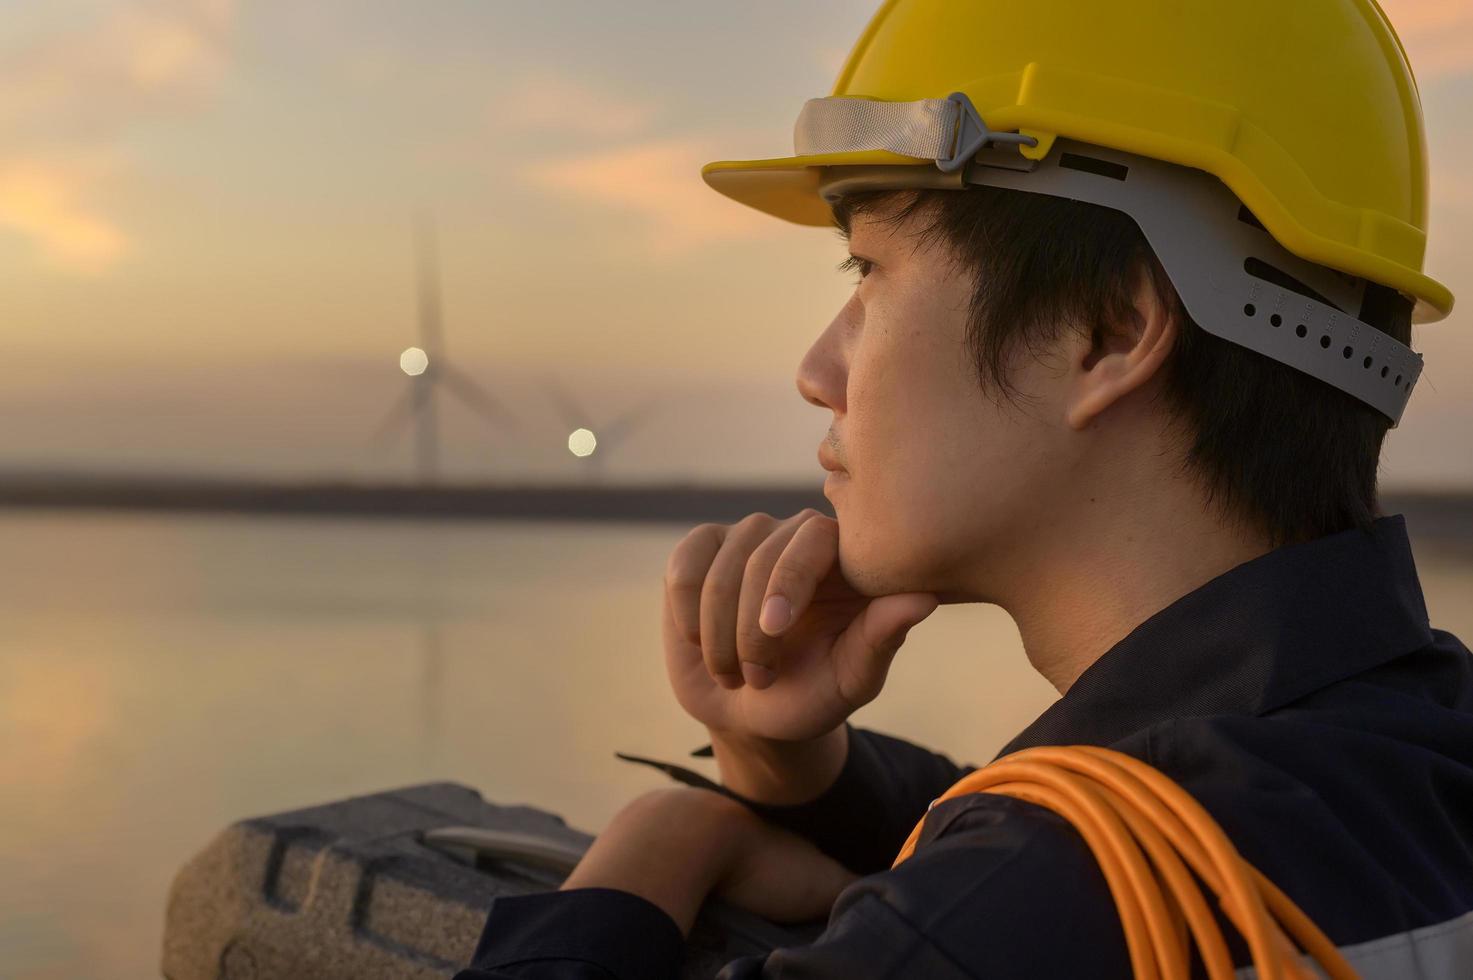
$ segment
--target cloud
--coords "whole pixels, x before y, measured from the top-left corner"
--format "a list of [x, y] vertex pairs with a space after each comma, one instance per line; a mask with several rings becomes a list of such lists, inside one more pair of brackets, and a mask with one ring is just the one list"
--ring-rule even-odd
[[234, 0], [128, 0], [112, 7], [99, 19], [70, 30], [12, 45], [0, 63], [0, 226], [23, 235], [50, 261], [80, 272], [99, 272], [127, 252], [128, 237], [95, 201], [105, 195], [104, 179], [114, 166], [117, 140], [141, 119], [199, 108], [224, 72], [234, 20]]
[[772, 219], [715, 193], [700, 179], [700, 167], [708, 161], [728, 156], [731, 147], [743, 145], [742, 134], [666, 137], [650, 135], [650, 129], [663, 113], [664, 106], [629, 98], [607, 85], [590, 83], [564, 73], [542, 70], [523, 75], [505, 89], [509, 94], [494, 105], [491, 115], [493, 126], [565, 135], [568, 146], [598, 145], [598, 149], [543, 157], [520, 166], [515, 174], [525, 183], [573, 202], [636, 215], [635, 225], [620, 225], [620, 235], [637, 234], [636, 244], [652, 259], [669, 259], [704, 244], [764, 237], [773, 234]]
[[663, 259], [678, 256], [691, 248], [712, 243], [770, 237], [782, 222], [717, 194], [699, 177], [702, 164], [729, 155], [730, 147], [743, 145], [739, 139], [682, 138], [650, 140], [587, 154], [529, 164], [519, 172], [522, 179], [533, 185], [581, 203], [610, 207], [636, 214], [642, 220], [633, 230], [641, 233], [640, 243], [650, 256]]
[[12, 160], [0, 161], [0, 225], [27, 236], [54, 265], [77, 272], [94, 273], [107, 269], [126, 249], [126, 239], [120, 229], [88, 206], [88, 191], [104, 173], [97, 162], [32, 161]]
[[660, 109], [656, 105], [624, 97], [609, 87], [593, 85], [567, 75], [540, 69], [525, 75], [505, 87], [506, 95], [492, 105], [490, 115], [493, 125], [568, 134], [572, 136], [606, 138], [631, 136], [646, 131]]

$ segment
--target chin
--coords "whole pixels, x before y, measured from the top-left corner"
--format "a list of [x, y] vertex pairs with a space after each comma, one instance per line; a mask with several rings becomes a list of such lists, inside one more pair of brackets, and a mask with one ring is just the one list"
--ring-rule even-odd
[[[838, 561], [845, 580], [860, 594], [871, 597], [910, 592], [928, 592], [954, 589], [955, 570], [966, 565], [967, 554], [972, 551], [977, 537], [973, 526], [938, 524], [938, 514], [929, 513], [925, 504], [918, 508], [864, 508], [864, 502], [853, 493], [841, 493], [834, 510], [839, 527]], [[899, 499], [910, 500], [903, 492]]]
[[[886, 527], [876, 528], [874, 523], [853, 518], [837, 508], [839, 527], [838, 565], [845, 581], [862, 596], [877, 597], [898, 592], [913, 591], [906, 582], [911, 576], [897, 568], [895, 550], [887, 545]], [[857, 532], [857, 528], [863, 528], [863, 533]]]

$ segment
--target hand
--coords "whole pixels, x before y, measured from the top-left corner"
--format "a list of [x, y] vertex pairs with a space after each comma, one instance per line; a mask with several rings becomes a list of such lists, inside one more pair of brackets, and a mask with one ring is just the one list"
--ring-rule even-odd
[[[928, 593], [903, 593], [872, 598], [859, 593], [844, 579], [839, 566], [839, 524], [810, 507], [782, 522], [764, 513], [751, 514], [734, 525], [703, 524], [693, 529], [671, 553], [665, 576], [663, 634], [667, 672], [677, 699], [686, 712], [712, 730], [784, 741], [810, 740], [830, 732], [881, 692], [890, 663], [909, 630], [935, 610], [939, 599], [965, 600]], [[765, 599], [777, 593], [788, 599], [792, 612], [788, 624], [768, 634], [757, 621]]]
[[669, 913], [686, 936], [702, 904], [712, 894], [775, 922], [804, 922], [826, 917], [839, 893], [858, 877], [800, 836], [771, 825], [739, 802], [702, 788], [670, 787], [641, 795], [619, 812], [598, 837], [560, 888], [612, 887], [644, 897]]

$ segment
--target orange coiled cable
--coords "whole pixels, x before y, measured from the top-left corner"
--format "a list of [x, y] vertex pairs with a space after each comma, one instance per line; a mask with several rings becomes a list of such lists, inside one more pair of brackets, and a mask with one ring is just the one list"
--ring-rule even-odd
[[[1357, 980], [1357, 975], [1335, 946], [1292, 901], [1240, 855], [1204, 808], [1168, 776], [1130, 755], [1095, 746], [1049, 746], [1022, 750], [966, 775], [934, 802], [976, 792], [1000, 793], [1044, 806], [1068, 820], [1082, 835], [1100, 865], [1119, 911], [1136, 980], [1188, 980], [1190, 963], [1188, 935], [1194, 939], [1210, 980], [1233, 980], [1234, 970], [1225, 940], [1188, 867], [1213, 891], [1224, 913], [1245, 939], [1261, 980], [1316, 980], [1300, 959], [1300, 948], [1333, 980]], [[891, 866], [895, 868], [912, 855], [924, 822], [921, 818]], [[1299, 947], [1292, 944], [1280, 925], [1286, 926]]]

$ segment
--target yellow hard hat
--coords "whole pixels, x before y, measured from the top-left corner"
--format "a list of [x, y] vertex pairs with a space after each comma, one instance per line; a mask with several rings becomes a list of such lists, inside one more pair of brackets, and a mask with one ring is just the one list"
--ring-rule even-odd
[[[794, 157], [710, 162], [701, 169], [706, 184], [739, 202], [802, 225], [833, 227], [832, 203], [847, 190], [871, 187], [957, 187], [982, 182], [1093, 200], [1127, 211], [1140, 222], [1194, 316], [1209, 332], [1230, 335], [1199, 318], [1158, 240], [1132, 203], [1029, 180], [1025, 168], [1071, 158], [1080, 170], [1159, 162], [1156, 173], [1211, 175], [1231, 193], [1234, 209], [1281, 249], [1294, 284], [1326, 285], [1325, 276], [1391, 286], [1413, 304], [1412, 322], [1435, 322], [1451, 312], [1452, 291], [1422, 272], [1428, 211], [1426, 142], [1417, 86], [1400, 41], [1374, 0], [1137, 0], [1026, 3], [998, 0], [885, 0], [852, 50], [829, 97], [807, 100], [796, 125]], [[1219, 298], [1252, 310], [1256, 323], [1298, 321], [1301, 343], [1235, 339], [1350, 391], [1397, 420], [1420, 369], [1420, 357], [1392, 341], [1365, 336], [1355, 309], [1326, 288], [1302, 289], [1287, 298], [1269, 285], [1283, 279], [1259, 275], [1258, 302], [1236, 303], [1248, 293]], [[1198, 270], [1213, 290], [1224, 291], [1223, 280], [1211, 270]], [[1369, 398], [1372, 376], [1396, 392]], [[1347, 364], [1331, 366], [1314, 341]], [[1181, 183], [1177, 190], [1207, 196], [1211, 191]], [[1329, 302], [1301, 309], [1304, 294]]]

